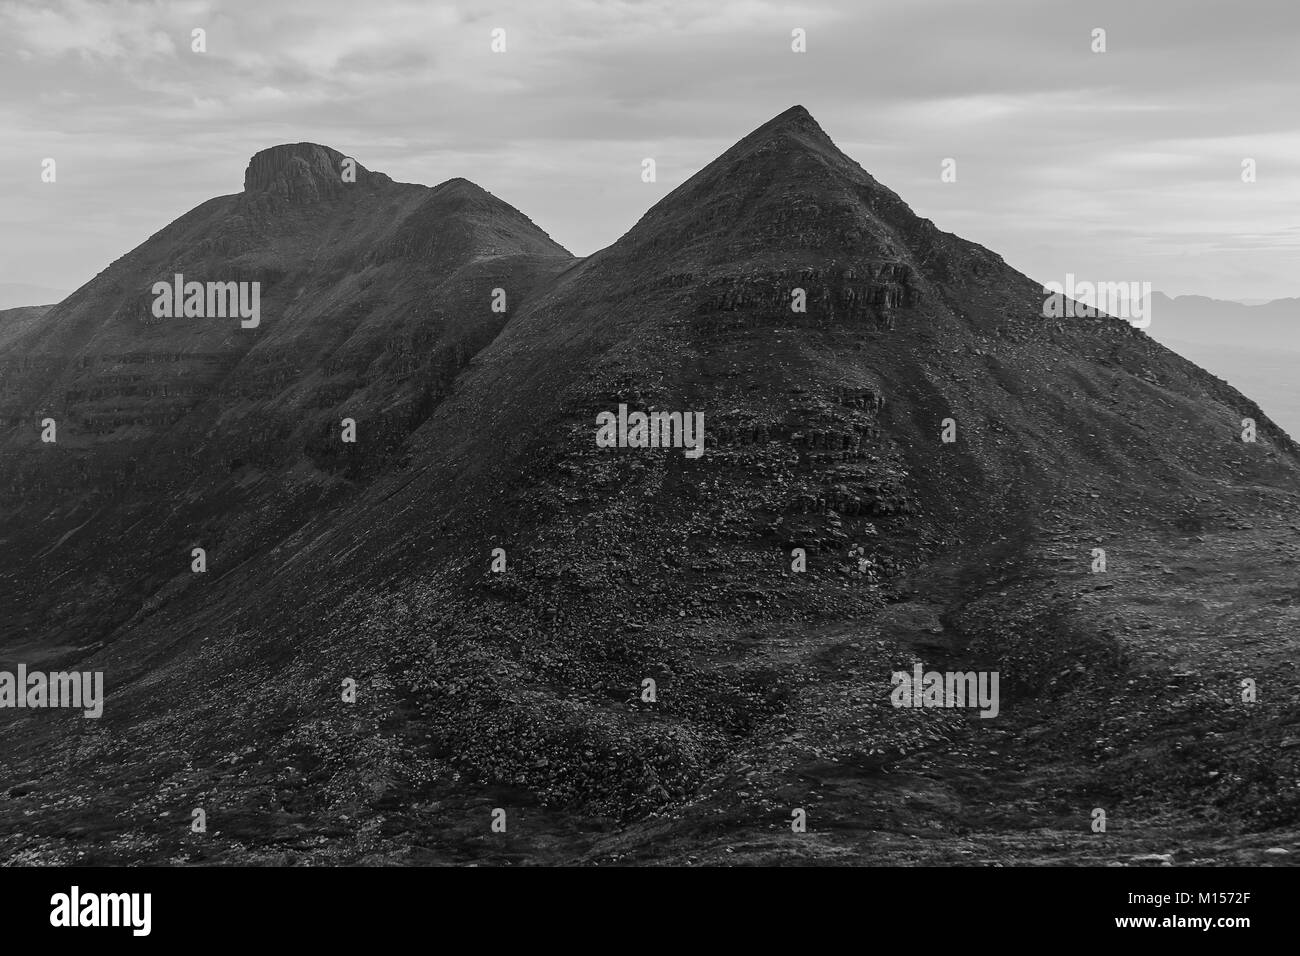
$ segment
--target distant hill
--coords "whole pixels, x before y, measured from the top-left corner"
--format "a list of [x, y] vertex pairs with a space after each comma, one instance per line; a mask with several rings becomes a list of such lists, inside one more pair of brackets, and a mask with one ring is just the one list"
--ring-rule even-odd
[[60, 290], [22, 283], [0, 283], [0, 310], [29, 306], [37, 304], [50, 304], [59, 302], [68, 294], [66, 290]]
[[1190, 295], [1171, 297], [1155, 291], [1151, 297], [1151, 323], [1146, 331], [1160, 342], [1173, 341], [1231, 345], [1245, 348], [1284, 349], [1300, 352], [1300, 298], [1285, 298], [1254, 305]]
[[1253, 305], [1198, 296], [1169, 297], [1157, 292], [1152, 295], [1152, 322], [1146, 331], [1156, 340], [1241, 389], [1248, 391], [1268, 414], [1293, 436], [1300, 435], [1300, 332], [1300, 298], [1286, 298]]

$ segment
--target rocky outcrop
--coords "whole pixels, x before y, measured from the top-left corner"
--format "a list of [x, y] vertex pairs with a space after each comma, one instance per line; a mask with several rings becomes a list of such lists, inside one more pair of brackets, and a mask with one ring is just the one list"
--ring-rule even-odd
[[250, 160], [245, 172], [244, 191], [250, 194], [266, 194], [295, 202], [311, 202], [339, 195], [350, 185], [372, 186], [392, 181], [386, 176], [370, 171], [355, 163], [355, 183], [344, 180], [345, 156], [336, 150], [316, 144], [300, 143], [273, 147], [256, 153]]
[[[896, 309], [914, 307], [921, 299], [921, 291], [913, 283], [911, 266], [898, 262], [875, 263], [868, 261], [832, 269], [809, 268], [714, 278], [705, 282], [697, 309], [700, 314], [741, 311], [774, 319], [824, 321], [847, 320], [869, 321], [892, 328]], [[803, 312], [795, 312], [792, 307], [795, 290], [804, 290]]]

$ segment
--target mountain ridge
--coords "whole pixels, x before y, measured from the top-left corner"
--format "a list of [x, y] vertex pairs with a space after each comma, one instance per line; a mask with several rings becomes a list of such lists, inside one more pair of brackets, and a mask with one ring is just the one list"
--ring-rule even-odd
[[[162, 245], [127, 254], [57, 317], [64, 338], [26, 335], [0, 351], [1, 479], [17, 503], [0, 517], [8, 655], [105, 669], [112, 703], [97, 729], [27, 720], [0, 785], [48, 809], [5, 849], [54, 861], [77, 849], [58, 829], [59, 800], [91, 800], [99, 815], [92, 859], [267, 861], [287, 839], [295, 858], [318, 862], [466, 860], [484, 851], [469, 820], [503, 800], [531, 820], [522, 859], [722, 858], [732, 842], [763, 859], [932, 859], [940, 851], [907, 835], [951, 825], [929, 808], [974, 800], [980, 821], [964, 839], [991, 860], [1060, 853], [1027, 804], [1091, 808], [1100, 785], [1132, 814], [1151, 813], [1154, 792], [1192, 821], [1204, 794], [1170, 767], [1168, 727], [1187, 706], [1168, 674], [1183, 654], [1204, 671], [1197, 713], [1231, 745], [1238, 804], [1282, 827], [1289, 805], [1265, 791], [1287, 716], [1284, 689], [1245, 719], [1230, 709], [1234, 655], [1250, 654], [1255, 674], [1280, 665], [1291, 611], [1263, 538], [1238, 525], [1296, 521], [1297, 447], [1246, 398], [1115, 317], [1044, 320], [1041, 288], [990, 251], [940, 231], [841, 152], [800, 106], [753, 131], [654, 206], [616, 243], [579, 261], [469, 181], [345, 192], [315, 183], [342, 154], [290, 151], [257, 167], [270, 192], [199, 207]], [[190, 273], [265, 277], [272, 315], [236, 349], [238, 331], [135, 323], [129, 290], [165, 265]], [[1000, 670], [1009, 689], [998, 736], [956, 714], [918, 714], [884, 705], [891, 670], [918, 660], [957, 670]], [[617, 407], [703, 414], [706, 451], [598, 447], [594, 423]], [[186, 844], [160, 812], [217, 801], [223, 841]], [[766, 834], [817, 793], [822, 840], [799, 847]], [[1262, 635], [1248, 646], [1216, 640], [1185, 614], [1197, 592], [1222, 599], [1213, 627]], [[41, 404], [68, 424], [68, 446], [35, 450], [31, 410]], [[1030, 751], [1059, 783], [1025, 782], [1014, 758]], [[1154, 606], [1199, 640], [1137, 626]], [[133, 780], [165, 775], [175, 786], [134, 802]], [[59, 361], [33, 367], [23, 344], [39, 341]], [[1240, 441], [1242, 416], [1258, 416], [1258, 441]], [[208, 572], [189, 570], [194, 544], [207, 547]], [[1110, 578], [1092, 576], [1097, 548], [1110, 554]], [[339, 703], [345, 679], [361, 688], [356, 705]], [[375, 827], [339, 834], [340, 814]], [[359, 442], [341, 442], [343, 418], [355, 420]], [[653, 706], [641, 697], [647, 677], [660, 688]], [[133, 363], [146, 340], [161, 358]], [[329, 829], [324, 845], [292, 835]]]

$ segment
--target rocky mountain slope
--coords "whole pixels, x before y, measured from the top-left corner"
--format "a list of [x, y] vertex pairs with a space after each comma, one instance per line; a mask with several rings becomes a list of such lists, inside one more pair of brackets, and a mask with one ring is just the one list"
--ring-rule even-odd
[[[754, 131], [660, 202], [615, 245], [576, 261], [512, 209], [460, 179], [428, 191], [365, 172], [352, 189], [330, 175], [342, 157], [321, 147], [279, 147], [253, 158], [244, 194], [204, 204], [109, 269], [3, 351], [6, 613], [18, 622], [5, 653], [105, 670], [111, 699], [100, 722], [30, 713], [15, 721], [0, 818], [14, 824], [1, 846], [16, 861], [1032, 862], [1169, 856], [1186, 861], [1250, 857], [1296, 837], [1292, 591], [1283, 569], [1295, 562], [1297, 448], [1245, 397], [1116, 318], [1044, 320], [1041, 288], [988, 250], [938, 230], [841, 152], [798, 106]], [[149, 322], [140, 289], [175, 271], [265, 277], [264, 321], [258, 330]], [[1004, 694], [999, 717], [889, 706], [891, 672], [925, 668], [999, 671]], [[596, 417], [619, 408], [704, 414], [705, 450], [598, 447]], [[42, 459], [34, 422], [48, 413], [73, 423], [68, 444]], [[210, 572], [189, 573], [189, 546], [213, 541]], [[356, 417], [360, 440], [346, 449], [336, 438], [340, 417]], [[205, 808], [215, 834], [189, 831], [191, 808]], [[1236, 688], [1249, 675], [1268, 691], [1244, 704]], [[1095, 807], [1110, 808], [1110, 834], [1090, 832]], [[792, 809], [808, 810], [808, 833], [790, 831]], [[487, 309], [497, 287], [511, 304], [503, 316]], [[490, 830], [492, 809], [507, 810], [507, 833]], [[1241, 441], [1241, 418], [1257, 420], [1257, 441]]]
[[0, 310], [0, 346], [15, 339], [29, 329], [54, 306], [48, 305], [15, 307]]
[[[0, 443], [5, 458], [0, 603], [11, 636], [83, 646], [104, 639], [188, 568], [190, 548], [201, 544], [226, 568], [281, 539], [303, 516], [401, 458], [404, 438], [424, 420], [471, 357], [497, 334], [510, 314], [492, 310], [493, 289], [509, 285], [507, 309], [519, 307], [533, 289], [571, 257], [520, 213], [462, 179], [428, 187], [397, 183], [358, 166], [354, 183], [343, 182], [339, 152], [300, 143], [263, 151], [250, 160], [243, 193], [209, 201], [158, 233], [10, 340], [0, 359]], [[179, 274], [191, 282], [259, 282], [261, 321], [253, 328], [231, 318], [157, 318], [153, 285]], [[361, 422], [362, 455], [338, 441], [344, 417]], [[41, 421], [55, 421], [57, 442], [41, 443]]]

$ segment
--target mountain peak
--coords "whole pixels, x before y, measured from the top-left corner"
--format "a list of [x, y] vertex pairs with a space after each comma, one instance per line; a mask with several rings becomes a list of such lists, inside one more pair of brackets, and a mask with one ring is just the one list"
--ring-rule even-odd
[[471, 260], [504, 255], [531, 254], [552, 257], [572, 258], [569, 252], [554, 241], [522, 212], [470, 180], [455, 176], [427, 190], [424, 199], [396, 229], [379, 251], [380, 256], [429, 263], [437, 262], [449, 270]]
[[463, 177], [452, 177], [432, 188], [438, 189], [467, 188], [481, 192], [486, 192], [481, 187], [469, 180]]
[[469, 180], [462, 177], [453, 177], [431, 188], [431, 194], [447, 199], [458, 198], [468, 200], [473, 200], [497, 202], [502, 202], [486, 190]]
[[[312, 200], [336, 193], [344, 187], [344, 163], [351, 158], [334, 149], [315, 143], [281, 144], [262, 150], [252, 156], [246, 169], [244, 191], [248, 193], [272, 193], [291, 200]], [[372, 173], [358, 163], [355, 167], [356, 183], [363, 183], [377, 178], [387, 180], [382, 174]]]
[[808, 128], [813, 128], [820, 131], [820, 127], [806, 108], [801, 105], [796, 104], [777, 115], [754, 131], [756, 132], [768, 129], [793, 127]]
[[838, 153], [838, 149], [810, 113], [802, 105], [794, 105], [758, 127], [735, 144], [729, 152], [744, 151], [775, 139], [784, 139], [792, 146], [811, 147], [820, 152], [828, 149]]
[[838, 148], [805, 107], [795, 104], [753, 130], [658, 202], [617, 244], [620, 249], [635, 249], [645, 245], [673, 249], [683, 256], [715, 263], [773, 257], [788, 261], [797, 249], [818, 262], [834, 250], [845, 258], [895, 262], [906, 257], [901, 232], [913, 231], [916, 218], [897, 195], [880, 184]]

